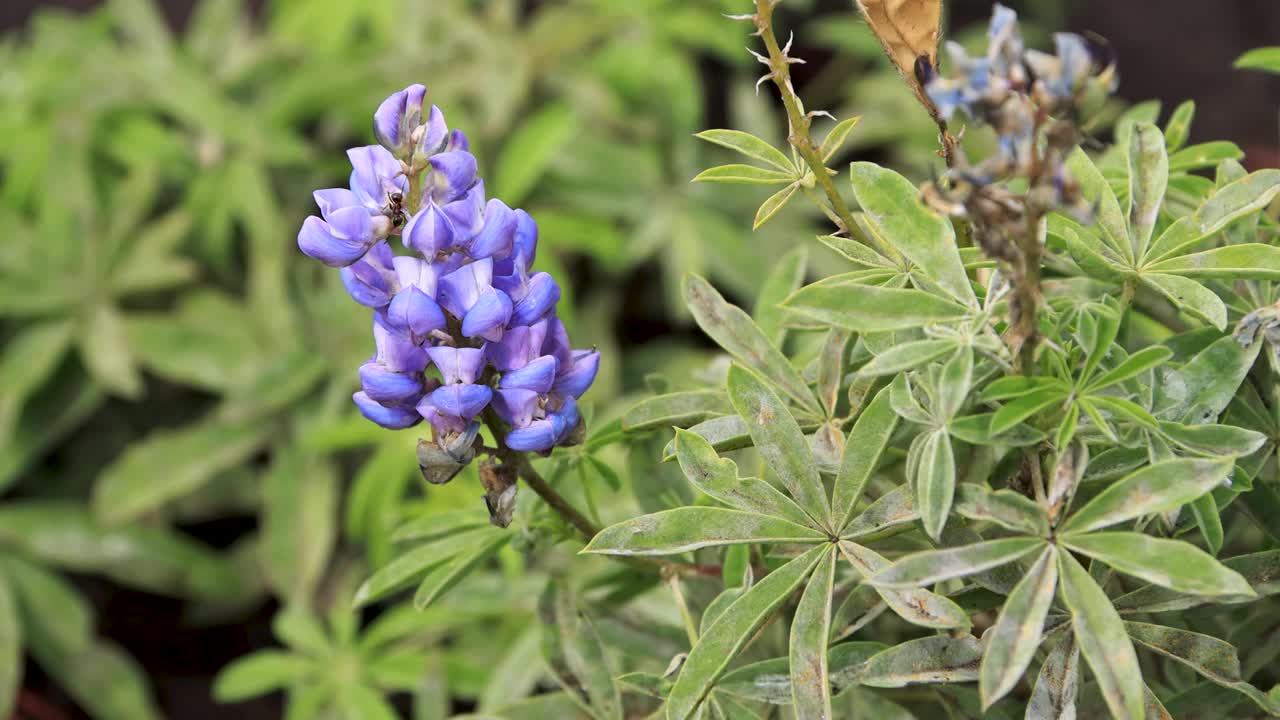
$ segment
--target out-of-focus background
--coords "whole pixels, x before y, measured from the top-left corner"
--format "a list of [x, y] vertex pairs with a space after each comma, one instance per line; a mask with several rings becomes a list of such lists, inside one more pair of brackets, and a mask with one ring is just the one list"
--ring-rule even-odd
[[[390, 531], [407, 512], [478, 503], [473, 477], [425, 493], [415, 481], [414, 431], [386, 432], [360, 419], [350, 403], [358, 366], [372, 351], [367, 311], [349, 301], [336, 277], [296, 251], [295, 231], [312, 208], [310, 190], [346, 181], [345, 147], [371, 143], [371, 113], [383, 97], [413, 82], [424, 82], [452, 125], [468, 132], [491, 194], [529, 211], [541, 226], [540, 266], [564, 279], [561, 312], [577, 344], [603, 350], [602, 374], [586, 400], [600, 423], [656, 385], [695, 382], [709, 351], [678, 301], [679, 278], [690, 270], [706, 275], [732, 299], [746, 304], [778, 257], [826, 228], [797, 203], [754, 234], [750, 218], [769, 190], [690, 185], [689, 178], [726, 157], [692, 135], [707, 127], [735, 127], [781, 143], [785, 129], [768, 85], [757, 96], [747, 26], [721, 16], [750, 9], [748, 0], [135, 0], [40, 2], [0, 2], [0, 495], [0, 629], [19, 627], [21, 654], [0, 659], [0, 674], [24, 664], [17, 718], [280, 718], [279, 696], [229, 707], [211, 700], [212, 678], [230, 660], [273, 645], [271, 617], [288, 602], [323, 610], [392, 553]], [[1122, 110], [1152, 118], [1188, 98], [1199, 105], [1190, 142], [1233, 141], [1251, 169], [1280, 164], [1280, 78], [1230, 67], [1244, 50], [1280, 42], [1280, 8], [1274, 0], [1031, 0], [1016, 3], [1031, 43], [1047, 47], [1052, 30], [1094, 31], [1112, 41], [1120, 60], [1120, 99], [1093, 124], [1101, 139]], [[841, 159], [873, 159], [920, 179], [936, 166], [934, 130], [846, 0], [787, 0], [778, 13], [779, 32], [795, 31], [796, 79], [808, 107], [861, 118]], [[435, 654], [457, 709], [485, 708], [526, 689], [493, 682], [494, 667], [532, 661], [527, 576], [535, 562], [514, 552], [476, 580], [477, 593], [424, 615], [417, 641]], [[566, 482], [663, 482], [650, 465], [659, 448], [580, 461]], [[948, 2], [948, 37], [967, 42], [981, 35], [990, 2]], [[829, 267], [815, 245], [813, 268]]]

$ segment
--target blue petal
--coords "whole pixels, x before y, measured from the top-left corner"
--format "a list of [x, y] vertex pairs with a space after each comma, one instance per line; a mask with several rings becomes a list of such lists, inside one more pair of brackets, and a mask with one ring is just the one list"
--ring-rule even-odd
[[560, 289], [551, 276], [544, 272], [537, 272], [529, 279], [525, 296], [514, 306], [510, 324], [517, 325], [529, 325], [543, 318], [548, 312], [552, 310], [560, 298], [561, 293]]
[[371, 145], [348, 149], [347, 154], [353, 168], [350, 181], [352, 190], [360, 199], [366, 208], [374, 212], [379, 212], [386, 203], [386, 188], [390, 186], [406, 193], [408, 188], [407, 180], [403, 175], [399, 161], [386, 149], [379, 145]]
[[414, 408], [396, 407], [386, 407], [374, 401], [363, 392], [358, 392], [353, 395], [353, 400], [363, 416], [381, 426], [390, 429], [402, 429], [414, 426], [422, 421], [422, 417]]
[[403, 242], [406, 248], [413, 250], [428, 258], [434, 257], [437, 253], [455, 245], [456, 232], [451, 221], [433, 202], [428, 201], [424, 208], [410, 218], [402, 233]]
[[363, 205], [360, 198], [348, 188], [332, 188], [313, 191], [313, 197], [322, 215], [326, 217], [333, 211], [346, 207]]
[[559, 362], [559, 366], [562, 370], [571, 367], [574, 362], [567, 331], [563, 323], [558, 317], [552, 316], [547, 321], [546, 339], [544, 341], [539, 354], [544, 355], [554, 355]]
[[489, 289], [492, 283], [492, 259], [485, 258], [465, 265], [441, 277], [439, 281], [438, 299], [442, 306], [455, 316], [461, 317], [476, 304], [482, 292]]
[[528, 327], [516, 326], [509, 329], [500, 341], [486, 344], [486, 354], [489, 360], [499, 372], [506, 372], [523, 367], [534, 359], [540, 356], [548, 323], [544, 321]]
[[528, 426], [533, 420], [533, 415], [537, 407], [540, 396], [538, 392], [532, 390], [517, 388], [499, 389], [492, 398], [492, 406], [501, 418], [516, 428], [522, 428]]
[[431, 403], [443, 413], [456, 417], [469, 420], [479, 414], [490, 401], [492, 397], [492, 390], [488, 386], [469, 384], [442, 385], [430, 394]]
[[363, 391], [371, 399], [379, 403], [390, 405], [411, 405], [417, 402], [423, 394], [423, 387], [420, 376], [416, 374], [393, 372], [380, 363], [371, 361], [360, 365], [359, 374]]
[[398, 149], [407, 138], [407, 133], [411, 132], [418, 124], [426, 88], [420, 84], [414, 84], [390, 96], [383, 101], [375, 113], [374, 120], [374, 133], [380, 143], [389, 149]]
[[351, 239], [335, 236], [331, 231], [330, 226], [318, 217], [310, 216], [304, 221], [297, 238], [298, 244], [303, 253], [331, 267], [345, 267], [360, 259], [366, 252], [372, 240], [366, 242], [360, 239]]
[[469, 141], [463, 132], [455, 129], [451, 133], [448, 142], [447, 149], [451, 151], [456, 150], [469, 151]]
[[584, 394], [593, 382], [598, 372], [600, 355], [597, 351], [575, 350], [573, 354], [573, 364], [557, 378], [552, 389], [556, 393], [570, 397], [577, 398]]
[[396, 275], [392, 269], [393, 259], [389, 245], [385, 242], [379, 242], [373, 246], [361, 260], [341, 270], [341, 278], [349, 294], [360, 304], [374, 308], [385, 307], [391, 300], [396, 288]]
[[437, 295], [438, 275], [436, 266], [417, 257], [403, 256], [393, 257], [392, 263], [398, 283], [402, 287], [415, 286], [433, 298]]
[[485, 203], [485, 189], [482, 179], [477, 181], [464, 193], [437, 196], [442, 203], [442, 210], [449, 218], [458, 233], [458, 245], [467, 244], [482, 228]]
[[434, 155], [429, 159], [432, 170], [431, 182], [434, 187], [442, 189], [451, 197], [459, 195], [470, 188], [476, 180], [477, 164], [475, 157], [470, 153], [464, 150], [451, 150]]
[[433, 105], [429, 111], [422, 137], [419, 141], [416, 154], [424, 158], [435, 154], [441, 150], [447, 139], [448, 131], [445, 119], [439, 108]]
[[491, 199], [486, 206], [483, 215], [483, 227], [473, 240], [468, 254], [473, 258], [494, 257], [505, 257], [510, 254], [517, 226], [516, 214], [501, 200]]
[[463, 315], [461, 329], [463, 336], [471, 338], [480, 337], [492, 341], [500, 340], [512, 313], [512, 304], [508, 296], [502, 292], [491, 288], [481, 293], [475, 304]]
[[386, 316], [384, 312], [374, 312], [373, 332], [376, 346], [375, 359], [394, 372], [419, 372], [425, 369], [429, 359], [424, 349], [418, 345], [408, 333], [395, 327]]
[[510, 388], [526, 389], [541, 393], [550, 392], [555, 381], [558, 362], [554, 357], [547, 355], [536, 359], [521, 368], [504, 373], [500, 381], [500, 387], [505, 389]]
[[484, 364], [485, 359], [483, 350], [478, 348], [457, 348], [445, 346], [437, 346], [426, 349], [434, 365], [439, 369], [444, 384], [474, 383], [479, 376]]
[[531, 423], [525, 427], [514, 430], [505, 437], [505, 444], [512, 450], [524, 452], [540, 452], [548, 450], [553, 447], [557, 440], [558, 429], [555, 422], [551, 419], [542, 419]]
[[397, 329], [408, 330], [416, 337], [421, 338], [433, 331], [445, 328], [448, 323], [437, 302], [416, 286], [410, 286], [396, 294], [388, 309], [388, 318]]

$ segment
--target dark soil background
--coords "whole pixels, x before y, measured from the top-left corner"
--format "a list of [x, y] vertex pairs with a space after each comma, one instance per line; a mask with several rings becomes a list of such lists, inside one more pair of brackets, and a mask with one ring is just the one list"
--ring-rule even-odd
[[[1280, 77], [1232, 71], [1231, 62], [1248, 48], [1280, 44], [1280, 1], [1268, 0], [1067, 0], [1067, 30], [1096, 32], [1110, 40], [1119, 55], [1122, 80], [1119, 95], [1133, 101], [1156, 98], [1164, 101], [1166, 111], [1185, 98], [1196, 100], [1198, 108], [1192, 140], [1229, 139], [1245, 148], [1250, 169], [1280, 166]], [[96, 579], [80, 577], [79, 584], [98, 609], [101, 632], [127, 648], [147, 670], [162, 708], [169, 717], [191, 720], [232, 717], [242, 720], [265, 720], [282, 717], [279, 697], [227, 707], [215, 705], [210, 697], [211, 678], [231, 659], [273, 643], [269, 626], [275, 607], [263, 607], [233, 626], [194, 626], [184, 621], [182, 602], [124, 589]], [[68, 709], [74, 704], [30, 663], [18, 713], [20, 720], [67, 720], [86, 716]], [[0, 0], [0, 32], [17, 30], [37, 8], [60, 8], [80, 12], [100, 5], [94, 0]], [[187, 529], [214, 546], [227, 546], [252, 527], [250, 520], [230, 519]], [[990, 0], [951, 0], [948, 4], [954, 26], [983, 21], [991, 11]], [[686, 331], [648, 317], [639, 323], [619, 322], [619, 328], [631, 328], [622, 345], [638, 344], [653, 336]], [[159, 0], [174, 28], [182, 28], [196, 0]], [[627, 293], [655, 294], [661, 278], [652, 272], [637, 274], [627, 285]], [[825, 12], [851, 8], [850, 0], [823, 0], [817, 4]], [[1032, 3], [1007, 0], [1008, 4], [1018, 10]], [[255, 13], [262, 11], [262, 0], [248, 2]], [[725, 110], [712, 105], [708, 113], [723, 116]], [[802, 84], [804, 68], [795, 71]], [[806, 55], [801, 36], [799, 54]]]

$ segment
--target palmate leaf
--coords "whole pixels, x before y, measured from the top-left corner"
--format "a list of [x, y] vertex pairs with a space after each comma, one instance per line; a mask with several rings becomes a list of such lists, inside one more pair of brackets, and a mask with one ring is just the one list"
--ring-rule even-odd
[[799, 717], [827, 720], [832, 718], [831, 693], [827, 662], [837, 552], [833, 549], [822, 557], [810, 578], [809, 583], [802, 595], [792, 622], [789, 642], [791, 684], [794, 708]]
[[994, 626], [988, 632], [986, 639], [987, 646], [980, 669], [979, 685], [984, 711], [1008, 693], [1020, 679], [1039, 647], [1045, 620], [1056, 589], [1058, 572], [1056, 549], [1047, 547], [1008, 597]]
[[1123, 623], [1104, 592], [1069, 552], [1058, 551], [1060, 594], [1063, 602], [1071, 612], [1074, 637], [1098, 684], [1099, 688], [1113, 717], [1128, 720], [1141, 720], [1144, 716], [1144, 689], [1141, 672], [1134, 649], [1125, 631]]
[[667, 700], [667, 719], [672, 720], [685, 720], [693, 715], [730, 662], [745, 645], [755, 631], [800, 586], [831, 548], [823, 545], [807, 551], [766, 576], [735, 601], [703, 635], [689, 653]]
[[733, 406], [750, 431], [754, 446], [765, 462], [776, 474], [791, 496], [815, 521], [818, 528], [828, 524], [831, 514], [830, 503], [807, 443], [795, 419], [780, 398], [755, 374], [734, 364], [728, 371], [728, 392]]
[[682, 507], [638, 517], [604, 528], [581, 552], [612, 555], [665, 555], [691, 551], [698, 548], [747, 543], [807, 543], [820, 542], [826, 538], [822, 532], [784, 519], [739, 510], [711, 507]]

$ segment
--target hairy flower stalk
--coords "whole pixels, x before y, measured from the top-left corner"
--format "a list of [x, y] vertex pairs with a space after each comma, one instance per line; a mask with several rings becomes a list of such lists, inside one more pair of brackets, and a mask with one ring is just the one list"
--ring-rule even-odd
[[[1113, 63], [1104, 48], [1075, 34], [1055, 34], [1055, 55], [1024, 48], [1015, 11], [997, 4], [989, 28], [987, 54], [971, 58], [958, 43], [947, 42], [949, 76], [928, 76], [924, 91], [946, 121], [958, 111], [995, 129], [998, 139], [995, 155], [973, 164], [958, 151], [953, 168], [924, 188], [924, 199], [938, 211], [973, 222], [976, 240], [987, 255], [1001, 262], [1011, 284], [1009, 344], [1020, 356], [1023, 373], [1031, 368], [1038, 338], [1037, 307], [1040, 302], [1041, 220], [1051, 211], [1062, 211], [1088, 222], [1092, 213], [1065, 164], [1082, 137], [1074, 121], [1083, 106], [1098, 95], [1113, 92], [1117, 81]], [[1026, 192], [1014, 192], [1006, 183], [1017, 178], [1026, 182]]]
[[[555, 309], [561, 290], [550, 274], [533, 271], [539, 229], [529, 214], [487, 197], [465, 134], [449, 129], [439, 108], [424, 109], [425, 86], [413, 85], [388, 97], [374, 113], [374, 134], [380, 144], [349, 149], [352, 168], [349, 187], [315, 191], [321, 217], [307, 217], [297, 237], [303, 253], [341, 271], [344, 285], [354, 300], [371, 309], [375, 354], [359, 368], [361, 388], [352, 399], [366, 419], [395, 430], [429, 422], [433, 437], [419, 448], [420, 463], [429, 482], [446, 482], [474, 458], [482, 414], [488, 409], [502, 421], [502, 450], [544, 453], [576, 439], [581, 421], [576, 402], [595, 379], [600, 355], [593, 350], [574, 350]], [[396, 253], [390, 239], [398, 235], [405, 253]]]

